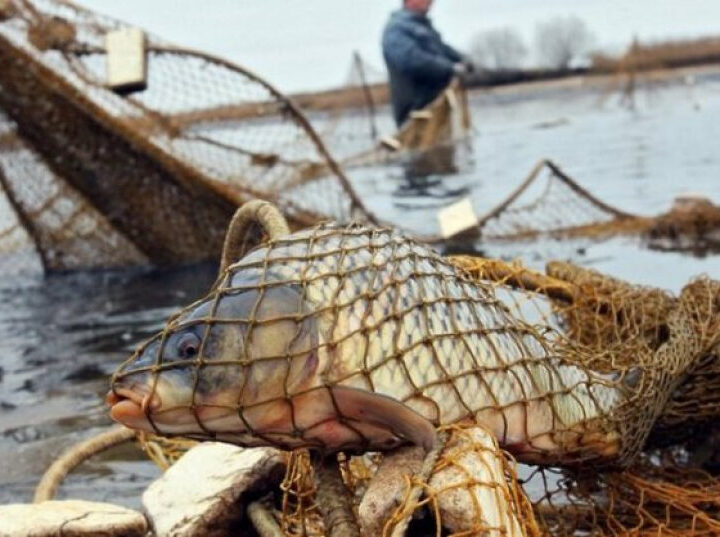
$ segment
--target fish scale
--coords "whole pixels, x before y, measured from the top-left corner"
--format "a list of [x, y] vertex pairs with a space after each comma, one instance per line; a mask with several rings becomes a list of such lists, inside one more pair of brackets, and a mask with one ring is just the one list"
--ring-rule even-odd
[[[429, 422], [435, 427], [473, 419], [494, 431], [500, 442], [521, 452], [562, 453], [582, 449], [584, 433], [602, 431], [607, 444], [616, 441], [605, 419], [623, 400], [623, 391], [606, 377], [574, 365], [553, 352], [553, 341], [511, 315], [491, 286], [474, 280], [423, 245], [390, 230], [326, 225], [290, 235], [258, 248], [228, 268], [213, 293], [175, 318], [165, 329], [165, 340], [188, 329], [193, 316], [213, 327], [219, 324], [206, 311], [229, 312], [223, 322], [240, 326], [251, 356], [220, 356], [223, 361], [243, 360], [246, 375], [236, 388], [245, 392], [232, 409], [242, 417], [246, 430], [236, 438], [238, 443], [269, 442], [269, 433], [260, 434], [261, 425], [248, 425], [253, 408], [266, 408], [256, 423], [270, 420], [266, 415], [291, 412], [292, 430], [286, 431], [273, 421], [277, 438], [291, 437], [294, 447], [309, 439], [330, 445], [340, 437], [344, 446], [382, 447], [393, 441], [413, 440], [413, 426]], [[136, 358], [162, 387], [166, 373], [179, 367], [156, 357]], [[238, 302], [251, 291], [257, 297], [241, 307]], [[119, 376], [133, 375], [132, 358]], [[264, 309], [292, 313], [262, 317]], [[204, 432], [214, 430], [206, 423], [201, 424]], [[312, 326], [309, 337], [302, 326]]]
[[[596, 402], [585, 392], [592, 375], [575, 367], [564, 365], [551, 355], [528, 327], [522, 326], [495, 297], [491, 287], [468, 281], [457, 269], [440, 258], [429, 249], [391, 231], [369, 232], [363, 228], [343, 232], [327, 227], [327, 239], [315, 231], [297, 234], [293, 240], [260, 250], [253, 255], [270, 259], [299, 256], [298, 240], [312, 236], [313, 269], [305, 290], [309, 301], [317, 306], [327, 306], [334, 294], [338, 299], [337, 317], [328, 321], [335, 326], [324, 344], [335, 348], [336, 373], [325, 378], [325, 383], [343, 385], [350, 376], [368, 377], [373, 391], [400, 400], [437, 424], [447, 424], [485, 412], [543, 399], [549, 402], [546, 412], [565, 417], [568, 427], [574, 425], [573, 420], [589, 419], [607, 413], [621, 396], [617, 389], [600, 384], [594, 389], [599, 397]], [[440, 416], [428, 415], [427, 406], [417, 402], [417, 395], [429, 399], [440, 409]], [[291, 279], [303, 270], [306, 260], [299, 259], [286, 266]], [[254, 262], [252, 258], [234, 265], [235, 272]], [[358, 313], [367, 330], [360, 331]], [[540, 365], [554, 360], [553, 368]], [[564, 392], [578, 391], [573, 398]], [[368, 350], [366, 360], [362, 360], [364, 348]], [[345, 282], [338, 293], [339, 281]]]

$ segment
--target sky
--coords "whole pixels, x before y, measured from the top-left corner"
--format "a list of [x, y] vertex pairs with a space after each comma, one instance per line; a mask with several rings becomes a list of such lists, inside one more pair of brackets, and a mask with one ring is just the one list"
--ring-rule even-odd
[[[83, 6], [139, 26], [169, 41], [224, 57], [253, 70], [286, 92], [320, 89], [342, 85], [347, 77], [353, 51], [358, 51], [369, 64], [384, 69], [379, 45], [380, 33], [390, 12], [398, 7], [400, 0], [204, 0], [77, 0]], [[515, 28], [531, 46], [536, 24], [558, 16], [575, 15], [584, 20], [601, 48], [620, 51], [636, 34], [641, 40], [720, 35], [720, 0], [436, 0], [431, 16], [447, 42], [466, 50], [478, 32], [499, 27]]]

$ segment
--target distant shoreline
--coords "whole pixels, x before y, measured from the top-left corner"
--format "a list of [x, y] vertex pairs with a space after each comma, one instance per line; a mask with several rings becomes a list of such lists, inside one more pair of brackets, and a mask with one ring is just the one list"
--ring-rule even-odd
[[[500, 78], [492, 82], [488, 79], [478, 83], [479, 77], [464, 86], [471, 95], [482, 92], [502, 93], [531, 92], [543, 88], [552, 88], [557, 89], [579, 87], [600, 87], [616, 80], [619, 86], [630, 77], [630, 73], [623, 72], [611, 73], [599, 73], [587, 69], [581, 70], [530, 75], [521, 80], [512, 80], [512, 78]], [[291, 94], [290, 98], [302, 109], [308, 111], [327, 111], [368, 106], [368, 95], [375, 106], [386, 105], [389, 101], [389, 89], [387, 83], [364, 86], [356, 86], [319, 91]], [[640, 70], [634, 73], [637, 79], [658, 81], [672, 79], [677, 80], [692, 76], [720, 73], [720, 63], [707, 63], [687, 66]]]
[[[625, 73], [601, 73], [577, 70], [554, 76], [546, 76], [529, 80], [479, 85], [465, 85], [470, 97], [481, 94], [515, 94], [530, 93], [544, 89], [597, 88], [615, 83], [618, 91], [627, 91], [631, 74]], [[389, 102], [389, 89], [386, 83], [363, 86], [354, 86], [311, 92], [296, 93], [288, 96], [303, 112], [313, 113], [367, 109], [370, 103], [375, 107], [386, 106]], [[202, 109], [172, 115], [173, 121], [180, 126], [218, 117], [239, 120], [272, 116], [277, 113], [277, 104], [274, 100], [261, 103], [253, 102], [224, 105], [208, 109]], [[720, 63], [707, 64], [636, 71], [636, 80], [666, 81], [682, 79], [692, 76], [720, 73]]]
[[[586, 72], [579, 74], [573, 74], [560, 77], [529, 81], [500, 84], [492, 86], [481, 86], [467, 87], [470, 94], [482, 92], [500, 93], [504, 92], [511, 93], [536, 90], [540, 88], [549, 88], [558, 89], [578, 87], [599, 87], [615, 80], [621, 81], [628, 78], [629, 74], [611, 73], [600, 73]], [[682, 80], [689, 76], [698, 76], [712, 74], [720, 74], [720, 63], [712, 63], [692, 66], [656, 69], [637, 72], [636, 76], [640, 79], [644, 79], [653, 81]]]

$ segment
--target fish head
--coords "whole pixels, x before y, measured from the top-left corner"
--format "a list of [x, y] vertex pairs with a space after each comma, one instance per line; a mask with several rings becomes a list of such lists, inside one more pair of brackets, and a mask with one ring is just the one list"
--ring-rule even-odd
[[[131, 428], [167, 436], [179, 435], [202, 439], [225, 439], [241, 445], [291, 444], [294, 433], [292, 397], [317, 381], [317, 333], [315, 321], [300, 285], [281, 281], [273, 283], [264, 280], [217, 288], [206, 297], [170, 319], [162, 331], [140, 346], [113, 376], [107, 401], [111, 406], [111, 418]], [[265, 434], [276, 439], [273, 443]]]

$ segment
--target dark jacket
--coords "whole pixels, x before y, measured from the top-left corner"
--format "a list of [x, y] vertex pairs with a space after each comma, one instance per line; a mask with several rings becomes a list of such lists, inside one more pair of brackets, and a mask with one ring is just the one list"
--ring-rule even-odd
[[425, 15], [402, 9], [393, 13], [383, 32], [382, 43], [384, 57], [389, 71], [394, 116], [398, 127], [406, 120], [411, 111], [423, 108], [433, 100], [449, 83], [453, 75], [453, 64], [462, 61], [462, 56], [454, 49], [443, 42], [440, 35], [433, 27], [429, 19]]

